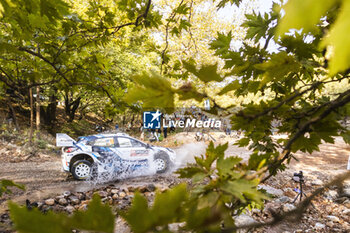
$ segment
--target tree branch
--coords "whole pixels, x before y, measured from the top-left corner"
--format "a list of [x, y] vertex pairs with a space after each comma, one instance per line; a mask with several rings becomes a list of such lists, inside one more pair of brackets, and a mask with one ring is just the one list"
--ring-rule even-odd
[[268, 108], [267, 108], [263, 111], [259, 113], [253, 114], [248, 115], [243, 112], [243, 110], [237, 113], [236, 115], [239, 116], [252, 120], [270, 113], [278, 109], [284, 105], [285, 104], [295, 99], [296, 98], [301, 96], [310, 91], [314, 90], [320, 86], [321, 84], [325, 84], [333, 82], [338, 82], [344, 79], [350, 78], [347, 75], [347, 74], [342, 77], [342, 78], [330, 80], [328, 81], [316, 81], [315, 83], [311, 84], [305, 84], [305, 86], [309, 85], [311, 86], [303, 91], [299, 92], [299, 90], [296, 90], [294, 95], [291, 96], [283, 100], [278, 104], [275, 106]]
[[[190, 39], [188, 43], [187, 47], [190, 47], [191, 40], [192, 41], [195, 47], [196, 52], [198, 53], [198, 50], [197, 45], [192, 33], [191, 27], [190, 26], [188, 31], [190, 36]], [[188, 20], [191, 25], [192, 14], [193, 12], [193, 0], [191, 0], [190, 7], [189, 16]]]
[[248, 115], [244, 114], [243, 110], [237, 113], [237, 116], [240, 116], [252, 120], [265, 115], [269, 113], [278, 109], [285, 104], [306, 93], [315, 89], [320, 85], [323, 83], [321, 82], [316, 82], [313, 84], [308, 88], [301, 92], [300, 92], [297, 90], [295, 94], [285, 99], [275, 106], [268, 108], [261, 112], [253, 115]]
[[312, 200], [317, 196], [321, 194], [328, 188], [335, 185], [339, 186], [345, 180], [350, 178], [350, 171], [347, 172], [338, 176], [333, 180], [329, 182], [324, 186], [320, 188], [319, 188], [301, 202], [299, 204], [296, 209], [292, 210], [293, 211], [286, 212], [280, 215], [276, 215], [272, 220], [266, 222], [260, 223], [249, 224], [237, 227], [234, 227], [222, 230], [223, 233], [236, 232], [236, 230], [241, 229], [249, 229], [258, 228], [266, 226], [273, 226], [283, 221], [293, 220], [295, 221], [301, 218], [303, 216], [302, 215], [311, 203]]
[[272, 38], [274, 34], [270, 34], [267, 38], [265, 42], [265, 44], [263, 48], [264, 49], [266, 50], [270, 41]]
[[141, 20], [141, 18], [147, 19], [146, 18], [150, 9], [151, 4], [151, 0], [149, 0], [147, 4], [146, 9], [144, 13], [138, 16], [135, 22], [135, 26], [138, 26], [139, 25], [139, 21]]
[[347, 90], [340, 95], [333, 101], [329, 102], [329, 107], [322, 112], [319, 116], [314, 117], [302, 125], [302, 127], [289, 139], [284, 148], [283, 151], [280, 156], [276, 159], [274, 163], [271, 164], [267, 167], [266, 165], [265, 169], [272, 168], [274, 172], [272, 172], [266, 177], [262, 180], [262, 184], [263, 183], [271, 177], [277, 169], [289, 156], [291, 152], [291, 148], [293, 143], [301, 136], [308, 132], [311, 125], [323, 119], [338, 108], [341, 107], [350, 102], [350, 90]]
[[[165, 41], [166, 45], [165, 43], [165, 48], [163, 50], [161, 54], [162, 61], [161, 66], [161, 72], [162, 74], [163, 66], [165, 63], [165, 54], [168, 48], [169, 44], [169, 29], [171, 20], [173, 20], [176, 15], [176, 13], [177, 12], [173, 11], [168, 20], [167, 24], [166, 24]], [[184, 0], [182, 0], [179, 4], [176, 9], [180, 7], [183, 4]]]
[[71, 82], [59, 68], [52, 62], [51, 61], [40, 54], [29, 49], [24, 47], [20, 47], [19, 50], [22, 51], [26, 52], [30, 54], [39, 58], [49, 64], [57, 73], [59, 75], [67, 82], [67, 84], [72, 86], [75, 85], [82, 85], [90, 87], [95, 89], [99, 89], [102, 90], [114, 103], [114, 100], [108, 91], [103, 87], [99, 85], [96, 86], [88, 83], [82, 82]]
[[17, 89], [15, 85], [11, 84], [9, 79], [5, 76], [0, 73], [0, 80], [6, 84], [7, 86], [12, 88]]
[[136, 18], [135, 22], [131, 22], [127, 23], [117, 26], [109, 28], [104, 28], [107, 29], [114, 29], [113, 33], [111, 34], [114, 34], [120, 30], [120, 29], [124, 27], [129, 26], [135, 25], [135, 27], [139, 26], [140, 24], [140, 20], [143, 19], [141, 18], [146, 19], [150, 9], [151, 5], [151, 0], [148, 0], [146, 8], [144, 13], [143, 13]]

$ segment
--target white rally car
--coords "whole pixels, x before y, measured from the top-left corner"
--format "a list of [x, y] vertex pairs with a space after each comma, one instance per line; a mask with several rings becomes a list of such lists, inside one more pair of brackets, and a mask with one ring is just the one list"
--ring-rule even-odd
[[[152, 166], [157, 173], [165, 173], [175, 162], [175, 153], [172, 149], [154, 146], [142, 142], [123, 133], [118, 133], [114, 134], [102, 134], [80, 137], [77, 142], [66, 134], [56, 134], [56, 146], [62, 147], [62, 160], [63, 170], [72, 174], [75, 179], [81, 180], [85, 180], [103, 172], [113, 173], [117, 177], [118, 173], [132, 172]], [[107, 169], [113, 166], [113, 169]]]

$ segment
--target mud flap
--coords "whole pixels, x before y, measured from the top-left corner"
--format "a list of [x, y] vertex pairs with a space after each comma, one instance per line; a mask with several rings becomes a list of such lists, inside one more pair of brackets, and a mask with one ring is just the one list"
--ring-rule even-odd
[[57, 133], [56, 136], [56, 145], [57, 147], [74, 146], [74, 145], [76, 142], [76, 141], [66, 134], [62, 133]]

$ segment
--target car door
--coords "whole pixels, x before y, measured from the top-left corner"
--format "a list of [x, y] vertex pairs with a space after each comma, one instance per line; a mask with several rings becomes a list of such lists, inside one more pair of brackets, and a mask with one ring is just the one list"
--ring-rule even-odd
[[146, 144], [143, 143], [131, 138], [119, 136], [117, 137], [116, 138], [116, 147], [117, 149], [120, 153], [123, 159], [130, 160], [140, 160], [145, 159], [147, 158], [149, 153], [149, 149], [146, 148]]
[[150, 152], [151, 152], [149, 148], [146, 144], [134, 139], [129, 139], [131, 140], [132, 148], [130, 152], [130, 156], [133, 157], [135, 157], [137, 159], [147, 159], [149, 156]]

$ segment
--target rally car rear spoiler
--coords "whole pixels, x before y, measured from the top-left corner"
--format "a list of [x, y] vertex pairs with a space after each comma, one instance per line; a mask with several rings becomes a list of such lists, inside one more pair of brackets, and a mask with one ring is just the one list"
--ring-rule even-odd
[[66, 134], [62, 133], [57, 133], [56, 136], [56, 145], [57, 147], [74, 146], [74, 145], [76, 142], [76, 141]]

